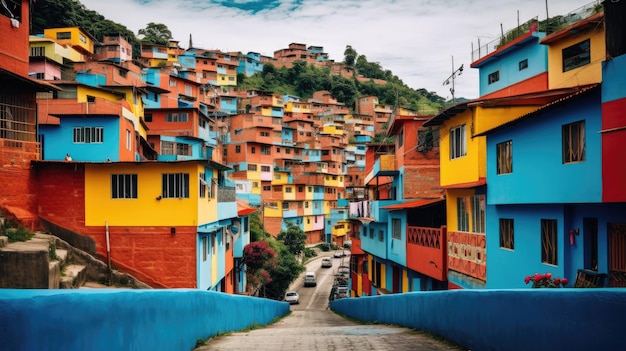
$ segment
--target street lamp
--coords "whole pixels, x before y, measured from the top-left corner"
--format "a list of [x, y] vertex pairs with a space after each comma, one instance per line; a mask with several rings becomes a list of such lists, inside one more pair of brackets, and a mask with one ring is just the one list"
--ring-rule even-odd
[[454, 59], [452, 55], [452, 73], [443, 83], [444, 86], [450, 84], [450, 80], [452, 82], [452, 86], [450, 90], [452, 97], [452, 103], [454, 106], [455, 100], [455, 79], [456, 77], [461, 75], [463, 71], [463, 64], [457, 69], [455, 71], [454, 66]]

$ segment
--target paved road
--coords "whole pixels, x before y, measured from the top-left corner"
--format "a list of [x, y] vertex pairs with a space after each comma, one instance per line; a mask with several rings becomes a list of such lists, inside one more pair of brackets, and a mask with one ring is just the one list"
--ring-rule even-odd
[[282, 350], [392, 350], [396, 351], [413, 350], [435, 351], [448, 350], [462, 350], [456, 347], [437, 340], [428, 335], [406, 328], [382, 325], [365, 325], [345, 319], [328, 309], [328, 299], [335, 269], [340, 265], [342, 259], [347, 266], [350, 257], [340, 259], [335, 257], [333, 268], [321, 268], [319, 259], [307, 263], [307, 270], [317, 272], [318, 286], [303, 288], [301, 276], [292, 286], [300, 294], [300, 304], [291, 306], [291, 314], [267, 327], [250, 331], [233, 333], [210, 340], [206, 346], [199, 347], [195, 351], [220, 350], [252, 350], [256, 351], [267, 350], [275, 351]]

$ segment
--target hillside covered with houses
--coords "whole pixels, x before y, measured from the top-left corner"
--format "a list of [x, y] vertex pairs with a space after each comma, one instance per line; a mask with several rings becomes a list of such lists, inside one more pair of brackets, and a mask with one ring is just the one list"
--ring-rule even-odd
[[[626, 8], [622, 2], [606, 2], [600, 9], [594, 3], [558, 17], [560, 22], [546, 26], [533, 19], [477, 52], [470, 67], [480, 72], [480, 98], [447, 104], [425, 90], [408, 92], [394, 77], [363, 76], [356, 67], [330, 59], [322, 47], [292, 42], [268, 55], [197, 48], [170, 38], [163, 42], [136, 42], [116, 32], [97, 37], [83, 25], [48, 27], [29, 34], [29, 1], [13, 1], [19, 15], [0, 15], [0, 25], [13, 34], [0, 36], [0, 184], [0, 209], [30, 229], [61, 229], [63, 239], [99, 257], [109, 257], [117, 267], [153, 287], [188, 288], [236, 293], [248, 292], [242, 261], [244, 248], [250, 243], [250, 214], [258, 213], [264, 230], [275, 236], [293, 223], [305, 233], [307, 244], [351, 245], [350, 297], [428, 290], [525, 287], [525, 276], [539, 272], [570, 279], [570, 286], [626, 286], [626, 186], [624, 182], [626, 89], [620, 84], [626, 74], [626, 41], [619, 25]], [[267, 78], [310, 70], [328, 76], [330, 83], [311, 82], [286, 88]], [[371, 92], [394, 93], [383, 97], [356, 89], [361, 84]]]

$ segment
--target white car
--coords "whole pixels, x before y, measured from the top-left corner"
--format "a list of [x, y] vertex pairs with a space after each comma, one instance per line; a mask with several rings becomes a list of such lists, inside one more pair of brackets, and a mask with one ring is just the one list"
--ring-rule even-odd
[[288, 302], [291, 304], [299, 304], [299, 295], [297, 292], [293, 291], [288, 291], [285, 295], [284, 301]]
[[324, 268], [329, 268], [333, 266], [333, 264], [332, 260], [328, 257], [323, 257], [322, 260], [321, 267]]

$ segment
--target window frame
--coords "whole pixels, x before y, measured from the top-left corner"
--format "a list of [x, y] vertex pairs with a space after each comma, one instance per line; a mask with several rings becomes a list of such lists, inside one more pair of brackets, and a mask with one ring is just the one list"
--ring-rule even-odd
[[500, 248], [510, 250], [514, 250], [514, 219], [508, 218], [499, 218], [499, 244]]
[[110, 180], [111, 186], [111, 199], [138, 199], [138, 174], [127, 174], [119, 173], [121, 174], [114, 173], [116, 174], [111, 174]]
[[457, 126], [450, 129], [449, 137], [450, 141], [450, 149], [449, 151], [451, 160], [457, 159], [466, 156], [467, 152], [466, 137], [466, 124]]
[[166, 199], [171, 198], [175, 198], [180, 199], [185, 198], [189, 198], [190, 183], [189, 182], [189, 173], [178, 172], [180, 173], [162, 173], [162, 198]]
[[548, 264], [558, 266], [558, 221], [555, 219], [541, 219], [541, 263]]
[[509, 140], [496, 144], [496, 174], [500, 175], [505, 174], [510, 174], [513, 172], [512, 147], [512, 140]]
[[396, 218], [392, 218], [391, 228], [392, 234], [392, 239], [401, 240], [402, 238], [401, 231], [402, 223], [401, 219]]
[[585, 120], [582, 120], [562, 125], [562, 163], [567, 164], [580, 162], [584, 162], [586, 159], [586, 134], [585, 130], [586, 126]]
[[562, 69], [563, 73], [573, 70], [577, 68], [585, 66], [591, 63], [591, 46], [590, 37], [584, 40], [570, 46], [562, 49]]
[[488, 73], [487, 79], [488, 77], [488, 85], [494, 84], [500, 80], [499, 74], [499, 70], [497, 70], [493, 72], [489, 74]]

